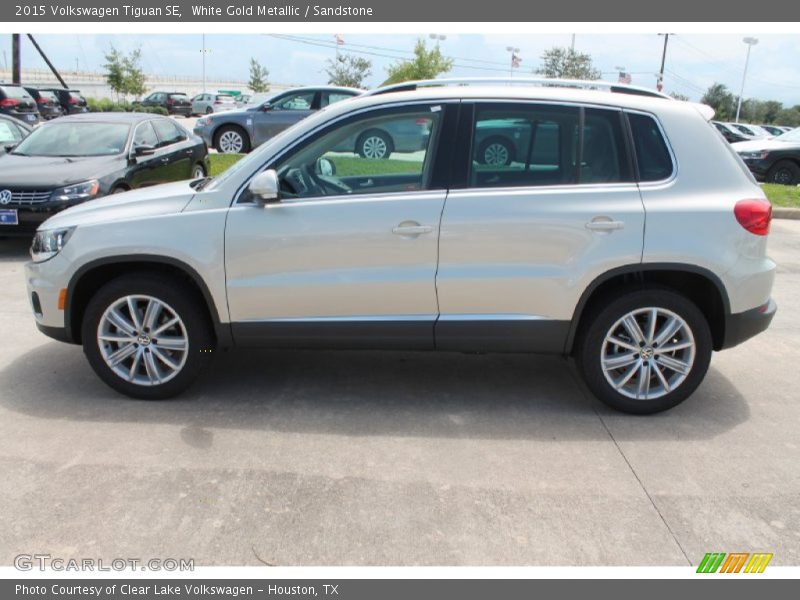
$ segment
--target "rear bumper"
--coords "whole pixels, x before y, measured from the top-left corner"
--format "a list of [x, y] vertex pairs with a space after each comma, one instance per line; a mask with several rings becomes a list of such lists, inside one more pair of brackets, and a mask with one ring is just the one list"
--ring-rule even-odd
[[725, 330], [725, 338], [721, 349], [725, 349], [733, 347], [749, 339], [762, 332], [768, 328], [777, 310], [777, 305], [771, 298], [768, 302], [761, 306], [739, 313], [731, 314], [726, 317]]

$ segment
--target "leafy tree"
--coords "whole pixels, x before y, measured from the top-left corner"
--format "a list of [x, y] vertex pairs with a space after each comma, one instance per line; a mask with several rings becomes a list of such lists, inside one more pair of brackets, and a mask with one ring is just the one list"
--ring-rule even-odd
[[728, 89], [724, 84], [718, 83], [714, 83], [708, 89], [701, 99], [701, 103], [706, 104], [715, 110], [715, 118], [722, 121], [727, 121], [735, 119], [737, 99]]
[[669, 96], [677, 100], [684, 101], [688, 101], [690, 100], [689, 96], [676, 92], [670, 92]]
[[367, 59], [349, 54], [338, 54], [335, 60], [329, 59], [326, 71], [329, 78], [328, 83], [332, 85], [359, 88], [364, 88], [364, 80], [371, 75], [372, 62]]
[[117, 99], [125, 98], [130, 94], [140, 97], [145, 91], [145, 75], [140, 66], [141, 50], [137, 49], [126, 55], [112, 45], [105, 56], [106, 81], [113, 92], [117, 95]]
[[433, 79], [442, 74], [450, 71], [453, 65], [453, 60], [443, 55], [438, 45], [429, 51], [424, 40], [419, 38], [414, 49], [414, 58], [410, 60], [404, 60], [388, 67], [388, 77], [383, 85], [422, 79]]
[[260, 64], [254, 57], [251, 57], [250, 62], [250, 77], [248, 87], [255, 93], [261, 93], [269, 91], [269, 80], [268, 82], [269, 73], [268, 69]]
[[534, 73], [550, 78], [560, 78], [586, 80], [596, 80], [601, 78], [601, 72], [593, 66], [591, 55], [579, 52], [569, 47], [552, 47], [541, 56], [542, 64]]

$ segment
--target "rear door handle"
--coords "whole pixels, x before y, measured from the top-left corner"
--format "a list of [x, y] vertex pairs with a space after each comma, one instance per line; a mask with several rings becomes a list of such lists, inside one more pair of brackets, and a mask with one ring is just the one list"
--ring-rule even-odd
[[433, 231], [433, 227], [419, 224], [419, 223], [412, 221], [406, 221], [392, 228], [392, 233], [396, 235], [416, 237], [420, 235], [430, 233]]
[[585, 224], [586, 228], [593, 231], [608, 232], [619, 230], [624, 228], [624, 222], [601, 218], [597, 218]]
[[167, 157], [164, 157], [160, 159], [162, 163], [167, 163], [171, 160]]

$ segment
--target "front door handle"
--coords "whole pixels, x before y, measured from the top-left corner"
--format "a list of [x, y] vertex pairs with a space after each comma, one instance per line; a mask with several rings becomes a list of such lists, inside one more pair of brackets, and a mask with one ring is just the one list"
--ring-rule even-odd
[[392, 228], [392, 233], [396, 235], [414, 237], [424, 234], [430, 233], [433, 231], [433, 227], [420, 224], [414, 221], [405, 221]]
[[624, 222], [612, 220], [606, 217], [598, 217], [587, 223], [585, 226], [589, 230], [601, 232], [609, 232], [622, 229], [624, 228]]
[[166, 164], [167, 163], [171, 160], [167, 157], [164, 157], [160, 159], [162, 163]]

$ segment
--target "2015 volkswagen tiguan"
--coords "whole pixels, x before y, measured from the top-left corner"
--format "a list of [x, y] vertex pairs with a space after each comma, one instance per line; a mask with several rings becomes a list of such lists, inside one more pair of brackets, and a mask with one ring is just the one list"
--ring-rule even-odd
[[[648, 413], [671, 408], [689, 396], [703, 380], [713, 351], [733, 346], [767, 328], [776, 309], [770, 294], [776, 265], [765, 255], [772, 208], [744, 165], [710, 123], [711, 109], [610, 83], [607, 91], [532, 81], [527, 85], [414, 83], [381, 90], [325, 109], [278, 135], [215, 179], [169, 184], [83, 204], [57, 214], [39, 228], [26, 272], [30, 299], [39, 329], [56, 339], [81, 344], [93, 369], [114, 390], [139, 398], [166, 398], [181, 392], [203, 371], [214, 349], [231, 346], [542, 352], [574, 356], [589, 388], [601, 400], [622, 411]], [[412, 122], [422, 138], [416, 150], [374, 160], [342, 149], [342, 142], [363, 132]], [[528, 142], [507, 161], [485, 160], [481, 131], [517, 131]]]

